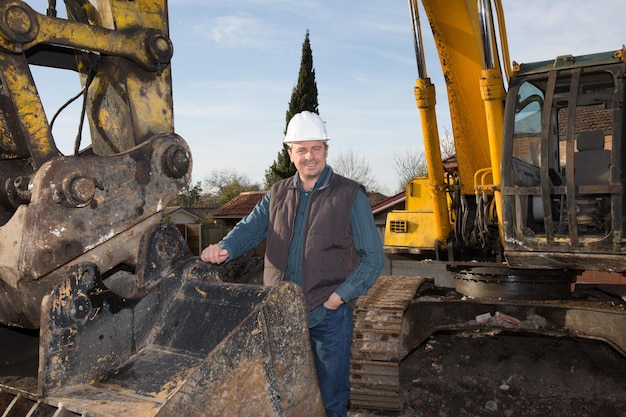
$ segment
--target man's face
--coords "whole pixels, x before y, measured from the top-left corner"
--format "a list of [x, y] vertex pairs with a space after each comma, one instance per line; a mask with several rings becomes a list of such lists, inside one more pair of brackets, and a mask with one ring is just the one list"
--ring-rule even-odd
[[307, 141], [303, 142], [294, 142], [288, 151], [291, 160], [294, 164], [300, 176], [303, 181], [312, 180], [317, 180], [326, 165], [326, 160], [328, 153], [328, 145], [323, 141]]

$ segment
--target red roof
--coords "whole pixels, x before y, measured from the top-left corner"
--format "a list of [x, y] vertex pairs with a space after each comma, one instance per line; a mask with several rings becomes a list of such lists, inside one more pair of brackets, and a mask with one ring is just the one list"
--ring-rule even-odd
[[[242, 218], [249, 214], [268, 191], [252, 191], [242, 193], [214, 212], [213, 217], [217, 219], [234, 218]], [[390, 201], [384, 195], [377, 193], [367, 193], [370, 203], [384, 201], [373, 206], [372, 209], [381, 205], [386, 201]]]
[[253, 191], [249, 192], [243, 192], [216, 211], [213, 216], [215, 218], [242, 218], [251, 212], [256, 205], [263, 197], [267, 191]]
[[372, 207], [372, 211], [374, 215], [378, 214], [380, 212], [393, 208], [395, 205], [405, 201], [406, 199], [406, 191], [403, 191], [393, 196], [388, 198], [373, 206]]

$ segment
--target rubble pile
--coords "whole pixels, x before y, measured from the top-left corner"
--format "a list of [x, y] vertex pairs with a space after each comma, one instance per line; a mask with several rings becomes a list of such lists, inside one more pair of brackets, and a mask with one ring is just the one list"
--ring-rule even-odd
[[234, 260], [219, 267], [221, 277], [222, 281], [248, 284], [262, 285], [263, 280], [263, 272], [264, 258], [252, 252], [248, 252]]
[[[388, 413], [359, 410], [351, 410], [349, 417], [393, 416], [464, 417], [626, 417], [626, 359], [605, 343], [579, 339], [542, 337], [482, 330], [448, 334], [444, 333], [435, 334], [401, 363], [401, 382], [404, 410], [400, 413]], [[483, 319], [507, 321], [508, 317], [493, 314]]]

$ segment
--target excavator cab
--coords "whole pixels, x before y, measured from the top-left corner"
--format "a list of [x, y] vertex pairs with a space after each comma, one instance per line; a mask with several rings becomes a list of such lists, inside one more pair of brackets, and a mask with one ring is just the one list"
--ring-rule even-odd
[[[624, 271], [626, 267], [623, 257], [626, 251], [622, 241], [624, 223], [623, 156], [621, 145], [624, 139], [623, 124], [624, 89], [622, 81], [626, 67], [622, 51], [579, 57], [560, 57], [554, 62], [543, 62], [527, 66], [521, 65], [511, 81], [506, 105], [502, 189], [504, 218], [512, 220], [505, 223], [504, 248], [507, 260], [512, 266], [546, 268], [564, 266], [581, 269]], [[538, 257], [537, 252], [544, 252], [547, 256]]]

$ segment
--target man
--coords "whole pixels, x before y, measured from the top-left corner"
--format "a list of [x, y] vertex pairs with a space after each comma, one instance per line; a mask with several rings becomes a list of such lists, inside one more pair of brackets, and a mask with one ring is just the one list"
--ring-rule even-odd
[[201, 254], [201, 260], [218, 264], [236, 258], [267, 239], [264, 269], [264, 285], [274, 285], [284, 280], [293, 281], [303, 289], [308, 311], [308, 324], [320, 390], [328, 417], [346, 416], [349, 396], [350, 348], [352, 333], [352, 309], [357, 297], [364, 295], [375, 282], [385, 262], [382, 245], [373, 220], [370, 206], [363, 187], [356, 182], [335, 174], [326, 162], [328, 154], [328, 137], [324, 123], [317, 113], [305, 111], [295, 115], [290, 121], [284, 141], [289, 146], [288, 153], [297, 170], [295, 177], [277, 181], [248, 216], [241, 220], [229, 234], [216, 245], [209, 245]]

